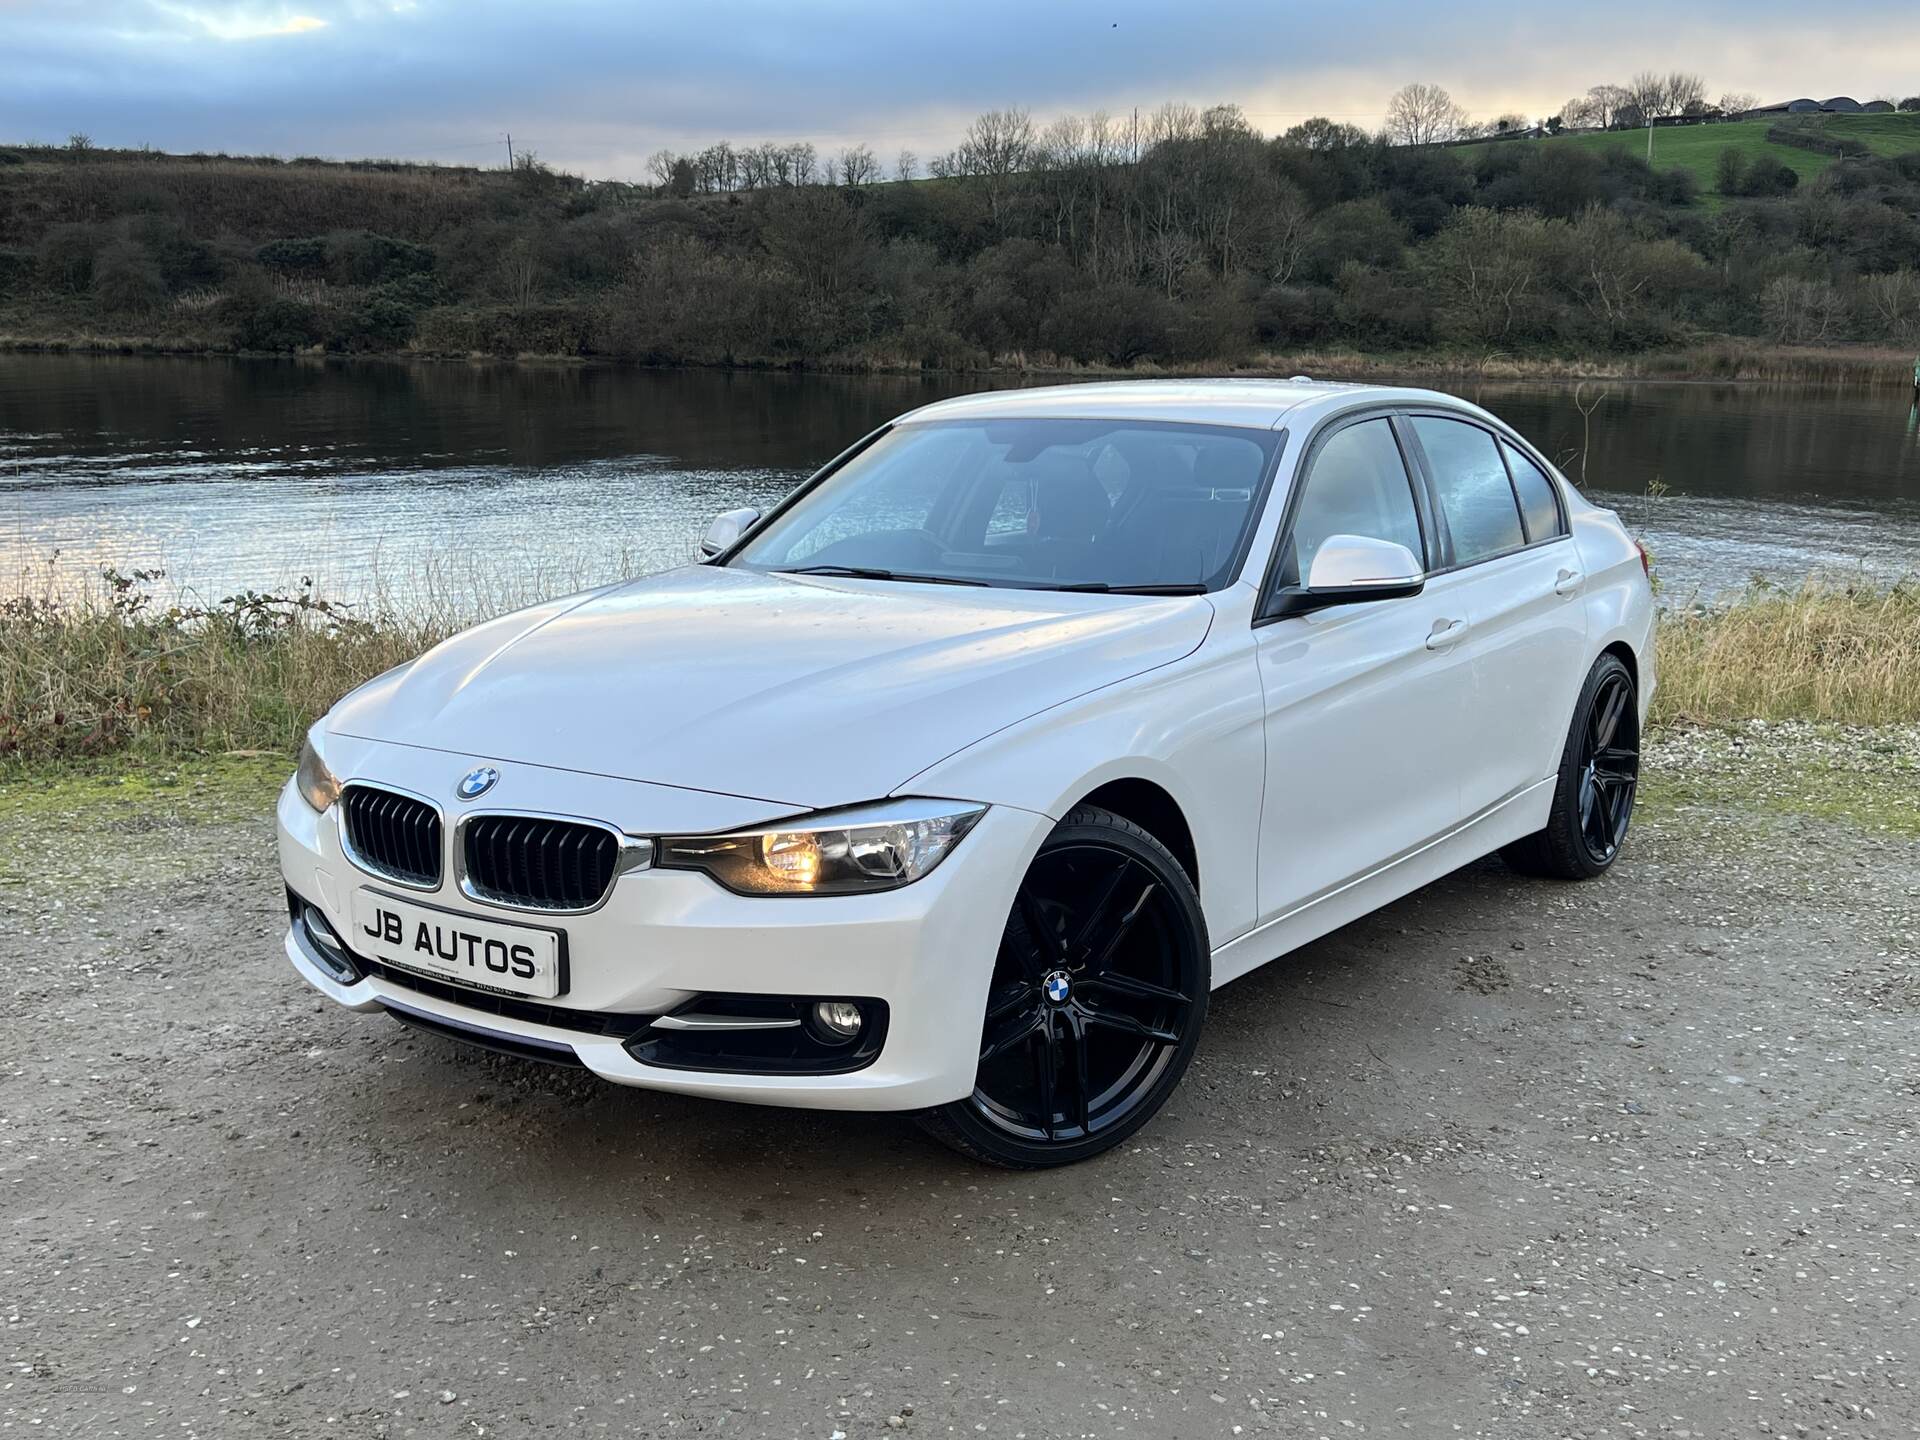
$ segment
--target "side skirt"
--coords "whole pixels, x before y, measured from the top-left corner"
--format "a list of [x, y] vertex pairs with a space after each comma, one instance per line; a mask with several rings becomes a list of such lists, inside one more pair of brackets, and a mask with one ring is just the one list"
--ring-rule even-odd
[[1547, 821], [1556, 777], [1548, 777], [1483, 811], [1455, 829], [1389, 861], [1374, 870], [1324, 892], [1212, 952], [1213, 985], [1216, 989], [1272, 960], [1360, 918], [1465, 865], [1542, 828]]

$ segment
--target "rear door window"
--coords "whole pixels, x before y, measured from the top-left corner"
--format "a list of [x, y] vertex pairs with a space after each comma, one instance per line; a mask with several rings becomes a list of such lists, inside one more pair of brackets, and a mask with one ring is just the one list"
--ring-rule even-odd
[[1430, 416], [1415, 416], [1411, 422], [1432, 471], [1442, 515], [1453, 543], [1455, 564], [1465, 566], [1522, 548], [1527, 543], [1519, 507], [1496, 441], [1490, 432], [1465, 422]]

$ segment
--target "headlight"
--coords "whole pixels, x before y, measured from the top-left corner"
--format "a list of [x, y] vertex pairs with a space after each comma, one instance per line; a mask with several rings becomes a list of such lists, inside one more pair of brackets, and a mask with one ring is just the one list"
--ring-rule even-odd
[[340, 783], [327, 767], [310, 740], [306, 738], [302, 745], [295, 778], [296, 788], [305, 800], [315, 811], [324, 813], [340, 797]]
[[888, 890], [909, 884], [933, 870], [977, 822], [987, 807], [946, 801], [913, 799], [815, 815], [787, 824], [720, 836], [668, 837], [660, 840], [655, 862], [658, 867], [703, 870], [727, 889], [743, 895], [766, 896], [845, 894]]

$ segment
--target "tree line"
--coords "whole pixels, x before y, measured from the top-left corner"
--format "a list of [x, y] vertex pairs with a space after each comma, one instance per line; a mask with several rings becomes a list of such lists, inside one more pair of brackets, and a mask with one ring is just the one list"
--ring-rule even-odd
[[981, 366], [1022, 360], [1113, 365], [1236, 362], [1266, 351], [1625, 353], [1723, 334], [1792, 342], [1911, 341], [1920, 333], [1920, 156], [1841, 155], [1811, 183], [1777, 161], [1730, 150], [1709, 207], [1686, 172], [1650, 168], [1627, 142], [1605, 153], [1521, 144], [1462, 150], [1431, 143], [1433, 112], [1391, 138], [1323, 117], [1265, 138], [1234, 105], [1035, 121], [1022, 109], [989, 111], [924, 168], [904, 154], [888, 169], [863, 145], [824, 156], [809, 145], [716, 146], [656, 164], [651, 184], [584, 183], [523, 156], [511, 173], [152, 156], [104, 149], [0, 151], [0, 328], [17, 335], [131, 334], [183, 347], [603, 356], [658, 363]]

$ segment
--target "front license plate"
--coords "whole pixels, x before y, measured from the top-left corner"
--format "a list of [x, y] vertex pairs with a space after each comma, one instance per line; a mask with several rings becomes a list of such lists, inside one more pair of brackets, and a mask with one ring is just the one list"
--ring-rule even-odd
[[420, 905], [366, 889], [355, 890], [353, 948], [385, 963], [464, 984], [538, 998], [553, 998], [560, 993], [561, 932], [492, 921]]

